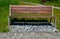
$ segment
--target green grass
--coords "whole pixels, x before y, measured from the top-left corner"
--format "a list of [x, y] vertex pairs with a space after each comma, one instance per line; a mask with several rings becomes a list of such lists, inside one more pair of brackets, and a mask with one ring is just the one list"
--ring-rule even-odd
[[53, 6], [51, 5], [55, 6], [60, 7], [60, 1], [55, 2], [51, 2], [47, 1], [46, 3], [45, 1], [45, 5], [50, 5]]
[[13, 18], [12, 17], [11, 22], [48, 22], [48, 19], [46, 18]]
[[41, 2], [41, 0], [23, 0], [23, 1], [31, 3], [29, 2], [33, 3], [40, 4], [44, 3], [42, 4], [44, 5], [48, 5], [59, 6], [60, 8], [60, 0], [47, 0], [46, 2], [42, 3], [44, 2]]
[[41, 0], [22, 0], [25, 2], [37, 3], [41, 3]]
[[57, 25], [56, 27], [59, 31], [60, 29], [60, 10], [58, 9], [54, 9], [54, 14], [56, 17], [56, 25]]
[[2, 7], [1, 9], [0, 7], [0, 30], [1, 32], [5, 32], [6, 30], [6, 33], [9, 29], [8, 28], [8, 9], [6, 7]]

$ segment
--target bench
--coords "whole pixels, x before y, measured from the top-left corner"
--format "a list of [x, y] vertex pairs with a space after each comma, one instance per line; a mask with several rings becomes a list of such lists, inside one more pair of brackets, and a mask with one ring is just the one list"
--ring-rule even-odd
[[53, 17], [54, 19], [54, 26], [55, 24], [56, 20], [55, 22], [55, 17], [53, 15], [53, 7], [51, 6], [47, 6], [35, 5], [10, 5], [10, 18], [50, 18], [50, 24]]
[[[19, 32], [20, 31], [20, 32], [25, 30], [25, 31], [35, 31], [37, 29], [37, 27], [39, 27], [39, 30], [36, 31], [47, 31], [48, 30], [49, 32], [50, 30], [53, 31], [54, 29], [53, 29], [56, 26], [56, 20], [55, 20], [55, 16], [53, 15], [53, 7], [52, 6], [41, 6], [41, 5], [10, 5], [9, 24], [11, 26], [11, 23], [12, 23], [13, 26], [13, 22], [11, 22], [11, 20], [12, 18], [51, 18], [49, 19], [50, 22], [49, 23], [47, 22], [45, 23], [45, 22], [14, 22], [14, 27], [16, 27], [17, 29], [15, 31], [18, 31]], [[21, 26], [21, 29], [23, 29], [24, 28], [24, 30], [20, 30], [17, 28], [17, 26], [19, 26], [19, 27]], [[54, 24], [52, 26], [51, 23], [52, 23], [52, 19], [54, 19]], [[32, 27], [32, 30], [30, 30], [30, 27]], [[28, 30], [26, 29], [28, 27]], [[44, 27], [46, 27], [44, 30]], [[43, 30], [40, 29], [43, 28]], [[18, 25], [16, 26], [17, 23]], [[44, 23], [43, 25], [42, 23]], [[51, 27], [50, 29], [49, 27]], [[47, 28], [47, 30], [45, 30]], [[14, 29], [14, 28], [11, 28]], [[21, 24], [19, 25], [19, 24]], [[31, 25], [33, 25], [31, 26]], [[35, 26], [37, 26], [35, 27]], [[27, 25], [26, 24], [27, 24]], [[27, 26], [27, 27], [26, 26]], [[30, 26], [30, 27], [29, 27]], [[25, 27], [25, 28], [24, 27]]]

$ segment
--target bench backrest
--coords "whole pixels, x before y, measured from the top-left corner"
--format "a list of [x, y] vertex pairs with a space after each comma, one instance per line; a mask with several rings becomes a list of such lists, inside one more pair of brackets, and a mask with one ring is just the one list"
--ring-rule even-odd
[[[24, 15], [29, 16], [30, 15], [31, 16], [45, 16], [43, 15], [48, 16], [52, 16], [52, 6], [36, 6], [38, 5], [33, 6], [29, 6], [25, 5], [26, 6], [22, 5], [11, 5], [10, 9], [11, 7], [11, 16], [14, 17], [21, 17], [19, 16], [24, 17], [26, 16]], [[34, 14], [35, 14], [36, 15], [34, 15]]]

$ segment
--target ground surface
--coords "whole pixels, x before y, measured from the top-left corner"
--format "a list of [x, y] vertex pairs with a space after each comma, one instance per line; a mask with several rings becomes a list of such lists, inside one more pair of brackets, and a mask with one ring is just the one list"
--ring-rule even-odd
[[0, 39], [60, 39], [60, 32], [57, 33], [53, 32], [49, 32], [51, 33], [47, 32], [19, 32], [21, 33], [17, 32], [16, 33], [12, 32], [9, 32], [7, 33], [0, 33]]
[[[5, 33], [0, 33], [0, 39], [60, 39], [60, 32], [51, 32], [53, 31], [49, 32], [45, 32], [41, 31], [37, 32], [38, 31], [34, 32], [33, 31], [31, 32], [25, 32], [27, 31], [20, 32], [15, 31], [17, 29], [20, 29], [22, 27], [19, 28], [17, 25], [16, 29], [14, 26], [13, 25], [11, 29], [10, 27], [10, 31], [13, 27], [13, 31], [12, 31]], [[27, 28], [29, 28], [28, 26]], [[14, 30], [15, 32], [13, 32]], [[14, 28], [15, 28], [15, 29], [14, 29]]]

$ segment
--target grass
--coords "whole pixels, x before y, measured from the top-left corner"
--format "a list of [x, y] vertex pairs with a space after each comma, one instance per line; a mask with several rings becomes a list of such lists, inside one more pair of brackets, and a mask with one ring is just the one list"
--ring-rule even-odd
[[[30, 4], [25, 3], [21, 0], [0, 0], [0, 32], [8, 32], [9, 31], [8, 26], [8, 22], [9, 10], [9, 5], [11, 4], [20, 5], [18, 4], [23, 5], [32, 5]], [[60, 31], [60, 16], [59, 18], [60, 14], [60, 10], [56, 9], [54, 9], [54, 13], [57, 18], [56, 17], [57, 22], [56, 20], [57, 24], [57, 29], [59, 29]], [[26, 0], [29, 2], [33, 1], [31, 2], [34, 3], [42, 3], [38, 0], [33, 0], [35, 1], [30, 0]], [[53, 4], [55, 6], [60, 6], [59, 4], [60, 4], [60, 2], [58, 3], [54, 4], [56, 3]], [[49, 2], [45, 3], [49, 5], [53, 5], [49, 3]]]
[[59, 6], [60, 8], [60, 0], [47, 0], [46, 2], [42, 3], [44, 2], [41, 2], [41, 0], [23, 0], [23, 1], [31, 3], [29, 2], [33, 3], [40, 4], [44, 3], [42, 4], [44, 5], [48, 5]]
[[11, 22], [48, 22], [47, 18], [36, 18], [38, 19], [34, 18], [15, 18], [11, 19]]
[[37, 3], [41, 3], [41, 0], [22, 0], [25, 2]]
[[1, 8], [0, 9], [0, 32], [5, 32], [6, 30], [6, 33], [9, 29], [8, 28], [8, 12], [9, 12], [7, 7], [3, 7]]
[[56, 25], [57, 25], [56, 27], [59, 31], [60, 29], [60, 10], [58, 9], [54, 9], [54, 14], [56, 17]]
[[45, 1], [45, 5], [52, 5], [50, 6], [54, 5], [52, 6], [60, 7], [60, 1], [58, 2], [51, 2], [47, 1], [46, 3]]

